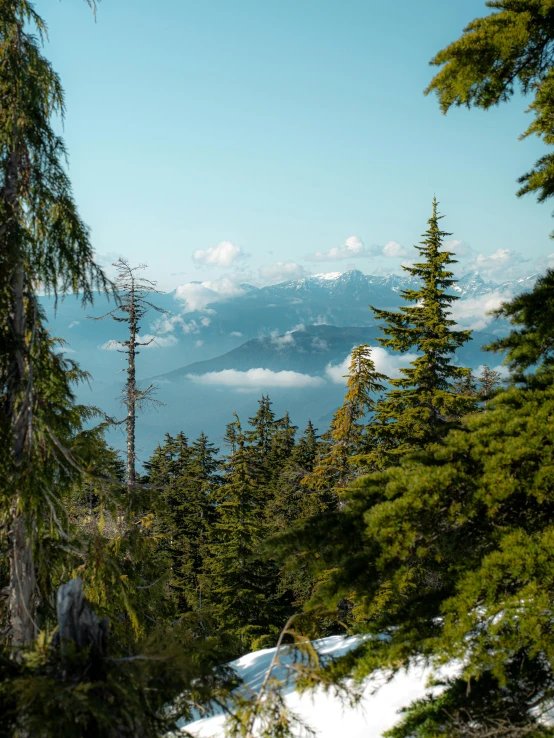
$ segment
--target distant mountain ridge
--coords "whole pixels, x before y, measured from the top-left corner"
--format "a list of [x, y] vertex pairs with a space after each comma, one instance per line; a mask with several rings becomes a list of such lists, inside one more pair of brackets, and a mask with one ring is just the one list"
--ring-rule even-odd
[[[380, 308], [396, 308], [402, 303], [401, 292], [405, 289], [418, 287], [419, 280], [409, 275], [366, 275], [358, 270], [351, 270], [343, 273], [337, 272], [324, 273], [262, 287], [241, 285], [242, 292], [225, 298], [214, 293], [214, 300], [198, 310], [188, 309], [186, 300], [182, 300], [187, 317], [198, 322], [210, 310], [210, 329], [202, 333], [218, 337], [218, 341], [226, 342], [229, 336], [240, 334], [243, 339], [258, 337], [276, 330], [281, 334], [297, 325], [369, 326], [376, 325], [370, 305]], [[452, 287], [452, 292], [462, 299], [477, 298], [494, 293], [507, 293], [520, 292], [532, 287], [536, 275], [517, 280], [511, 280], [500, 284], [487, 281], [477, 272], [470, 272], [459, 279]], [[232, 348], [227, 344], [221, 348]]]
[[[282, 282], [277, 284], [258, 288], [251, 285], [241, 285], [245, 292], [245, 297], [258, 298], [262, 295], [269, 297], [309, 296], [313, 298], [324, 295], [331, 299], [348, 297], [358, 299], [368, 297], [375, 299], [382, 297], [387, 299], [405, 289], [417, 287], [420, 283], [419, 279], [408, 274], [369, 275], [364, 274], [359, 270], [350, 270], [346, 272], [321, 273], [299, 279]], [[496, 291], [504, 291], [512, 288], [523, 289], [528, 281], [530, 287], [537, 276], [533, 275], [517, 280], [509, 280], [502, 283], [487, 281], [476, 271], [472, 271], [459, 278], [452, 289], [461, 297], [476, 297]]]
[[[378, 326], [358, 327], [340, 327], [324, 325], [310, 325], [284, 334], [248, 340], [238, 347], [212, 359], [192, 363], [172, 371], [152, 377], [174, 383], [191, 375], [199, 375], [227, 370], [246, 371], [256, 368], [268, 369], [274, 372], [291, 371], [313, 375], [322, 375], [330, 364], [338, 364], [346, 358], [354, 346], [367, 343], [372, 346], [379, 346], [377, 339], [384, 335]], [[474, 331], [472, 340], [458, 350], [456, 356], [462, 365], [475, 368], [487, 361], [491, 362], [491, 357], [482, 351], [482, 346], [493, 341], [495, 335]]]
[[[269, 391], [278, 414], [290, 410], [295, 422], [301, 426], [311, 417], [323, 430], [344, 396], [344, 386], [336, 383], [327, 372], [327, 366], [342, 363], [354, 345], [368, 343], [375, 346], [381, 334], [369, 306], [394, 310], [402, 304], [400, 290], [417, 285], [408, 275], [365, 275], [357, 269], [343, 273], [331, 272], [263, 287], [242, 284], [240, 292], [225, 297], [214, 294], [214, 302], [192, 311], [177, 296], [177, 291], [157, 296], [155, 303], [168, 311], [169, 329], [160, 332], [161, 344], [141, 351], [138, 360], [139, 378], [158, 377], [158, 397], [166, 404], [162, 412], [148, 411], [137, 426], [142, 455], [149, 453], [166, 432], [175, 433], [181, 430], [194, 437], [203, 430], [219, 442], [227, 422], [235, 411], [247, 418], [255, 411], [257, 397], [264, 391]], [[122, 354], [107, 348], [111, 339], [125, 340], [122, 326], [111, 321], [89, 321], [86, 314], [100, 316], [114, 306], [99, 294], [94, 306], [84, 310], [78, 300], [68, 298], [60, 302], [55, 313], [53, 299], [42, 296], [41, 301], [48, 315], [50, 331], [68, 342], [66, 349], [92, 376], [92, 383], [77, 386], [78, 401], [100, 407], [109, 415], [120, 416]], [[257, 385], [237, 388], [214, 381], [206, 384], [188, 379], [186, 375], [201, 375], [230, 369], [244, 372], [261, 367], [273, 372], [290, 371], [321, 377], [323, 382], [306, 387]], [[462, 308], [466, 299], [469, 313], [484, 313], [487, 300], [481, 298], [495, 292], [512, 294], [532, 287], [534, 277], [495, 284], [474, 273], [463, 275], [452, 291], [462, 298], [458, 303]], [[482, 353], [480, 347], [492, 339], [491, 335], [473, 333], [474, 339], [457, 353], [460, 364], [475, 368], [485, 362], [494, 367], [501, 358]], [[142, 335], [156, 334], [155, 313], [144, 321]], [[113, 430], [109, 441], [120, 447], [123, 437]], [[496, 322], [489, 327], [494, 332], [506, 330], [507, 326]]]

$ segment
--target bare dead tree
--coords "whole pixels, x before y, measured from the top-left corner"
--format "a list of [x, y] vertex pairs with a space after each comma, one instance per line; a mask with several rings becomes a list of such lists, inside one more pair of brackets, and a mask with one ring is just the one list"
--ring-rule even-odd
[[157, 387], [152, 383], [143, 390], [138, 386], [136, 376], [136, 358], [139, 353], [138, 347], [151, 345], [156, 339], [155, 335], [144, 341], [140, 341], [139, 336], [142, 320], [150, 309], [160, 313], [168, 314], [165, 310], [155, 305], [148, 299], [151, 294], [165, 294], [157, 288], [157, 283], [136, 274], [146, 268], [146, 263], [131, 267], [127, 259], [121, 257], [113, 264], [117, 269], [116, 289], [119, 299], [115, 308], [104, 315], [91, 319], [100, 320], [110, 317], [117, 322], [128, 324], [128, 338], [124, 341], [112, 341], [111, 344], [122, 346], [118, 351], [125, 354], [127, 379], [122, 392], [122, 405], [127, 409], [125, 418], [114, 423], [126, 426], [127, 448], [126, 479], [128, 490], [136, 484], [136, 414], [145, 404], [163, 404], [153, 396]]

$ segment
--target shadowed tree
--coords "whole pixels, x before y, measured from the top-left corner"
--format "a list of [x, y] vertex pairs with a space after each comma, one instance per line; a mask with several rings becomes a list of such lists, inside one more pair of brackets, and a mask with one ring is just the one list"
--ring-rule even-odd
[[4, 0], [0, 1], [0, 233], [0, 487], [1, 503], [0, 534], [7, 544], [10, 571], [7, 598], [9, 637], [16, 650], [32, 641], [36, 631], [36, 594], [34, 546], [40, 535], [39, 529], [54, 515], [61, 498], [54, 468], [62, 462], [55, 426], [73, 403], [67, 372], [71, 365], [55, 356], [56, 346], [44, 327], [44, 317], [36, 299], [38, 289], [58, 295], [71, 291], [79, 293], [83, 301], [92, 301], [93, 289], [105, 289], [108, 284], [101, 270], [95, 265], [88, 230], [77, 212], [65, 166], [66, 147], [51, 125], [53, 118], [64, 115], [64, 97], [59, 78], [41, 52], [41, 44], [47, 32], [43, 21], [27, 0]]

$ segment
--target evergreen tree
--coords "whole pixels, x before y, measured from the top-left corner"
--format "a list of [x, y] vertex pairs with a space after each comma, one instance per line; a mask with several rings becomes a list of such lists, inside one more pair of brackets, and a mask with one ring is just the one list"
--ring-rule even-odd
[[353, 458], [367, 449], [367, 440], [366, 433], [367, 417], [375, 408], [374, 394], [384, 390], [383, 383], [388, 377], [376, 371], [371, 355], [371, 348], [367, 345], [362, 345], [352, 349], [349, 371], [345, 377], [347, 381], [347, 390], [343, 404], [334, 414], [328, 436], [329, 446], [326, 454], [321, 457], [313, 469], [303, 480], [303, 484], [313, 490], [319, 490], [323, 493], [322, 502], [324, 507], [336, 503], [338, 490], [346, 486], [356, 475], [356, 465]]
[[500, 372], [490, 369], [487, 365], [483, 365], [482, 371], [478, 378], [479, 386], [478, 394], [480, 399], [484, 404], [486, 410], [488, 402], [491, 399], [496, 389], [501, 385], [502, 381]]
[[[551, 374], [554, 368], [554, 345], [551, 328], [554, 323], [554, 270], [550, 269], [538, 279], [532, 291], [518, 296], [508, 303], [500, 307], [496, 312], [496, 316], [508, 319], [517, 327], [507, 337], [496, 340], [487, 347], [490, 351], [507, 352], [505, 361], [510, 367], [512, 378], [516, 383], [524, 385], [530, 381], [536, 384], [544, 376], [547, 383], [551, 382]], [[530, 374], [530, 370], [536, 367], [540, 370]]]
[[462, 395], [473, 398], [475, 398], [479, 395], [477, 380], [470, 369], [468, 373], [456, 379], [452, 382], [452, 388], [457, 395]]
[[[503, 307], [502, 314], [513, 316], [515, 327], [510, 336], [493, 344], [499, 350], [508, 349], [507, 361], [519, 384], [497, 394], [486, 412], [465, 416], [460, 429], [454, 429], [421, 452], [404, 454], [397, 465], [358, 479], [344, 494], [344, 506], [326, 517], [316, 516], [280, 541], [291, 558], [302, 554], [310, 564], [312, 577], [320, 580], [310, 604], [330, 608], [347, 598], [352, 604], [350, 626], [378, 636], [364, 642], [355, 657], [344, 664], [344, 674], [354, 671], [359, 679], [377, 669], [390, 674], [422, 658], [435, 666], [456, 660], [460, 674], [443, 680], [443, 689], [408, 708], [400, 725], [388, 734], [395, 738], [430, 738], [439, 735], [551, 735], [551, 728], [540, 720], [554, 700], [554, 642], [552, 637], [554, 504], [552, 498], [554, 459], [554, 375], [551, 369], [554, 322], [548, 320], [548, 304], [541, 317], [539, 295], [554, 278], [550, 273], [527, 295]], [[528, 323], [530, 306], [537, 307]], [[521, 373], [524, 366], [536, 372]]]
[[212, 445], [203, 432], [188, 450], [187, 464], [177, 473], [169, 491], [171, 498], [171, 550], [173, 561], [173, 571], [172, 584], [181, 595], [179, 602], [180, 611], [202, 611], [204, 606], [202, 591], [205, 559], [207, 554], [206, 546], [214, 521], [214, 504], [219, 483], [219, 475], [220, 461], [216, 458], [219, 450]]
[[[176, 699], [183, 714], [190, 714], [190, 703], [208, 698], [221, 679], [214, 671], [213, 645], [195, 648], [187, 633], [167, 633], [163, 649], [161, 631], [147, 633], [141, 621], [149, 600], [157, 601], [151, 578], [140, 591], [136, 581], [150, 571], [141, 536], [136, 547], [133, 538], [142, 525], [133, 499], [127, 502], [131, 523], [122, 535], [115, 525], [107, 531], [106, 517], [117, 523], [116, 506], [123, 501], [117, 477], [120, 467], [103, 440], [101, 429], [89, 429], [96, 412], [76, 403], [73, 387], [87, 375], [59, 352], [61, 342], [51, 336], [37, 298], [38, 289], [57, 296], [73, 292], [90, 304], [95, 290], [108, 290], [109, 284], [94, 260], [88, 230], [77, 212], [65, 166], [65, 146], [53, 129], [64, 113], [63, 91], [57, 75], [41, 52], [46, 27], [29, 0], [0, 0], [0, 357], [0, 547], [8, 555], [0, 557], [0, 571], [3, 606], [0, 610], [0, 734], [8, 736], [66, 736], [70, 738], [117, 738], [165, 734], [176, 722], [169, 705]], [[53, 637], [56, 621], [56, 592], [60, 584], [77, 575], [83, 580], [86, 596], [101, 617], [110, 615], [109, 652]]]
[[475, 399], [456, 392], [452, 382], [463, 380], [470, 371], [452, 364], [453, 353], [471, 338], [471, 332], [454, 330], [455, 321], [449, 318], [449, 307], [457, 297], [447, 292], [455, 282], [449, 267], [454, 261], [450, 252], [443, 250], [443, 239], [450, 234], [440, 230], [436, 199], [434, 199], [432, 213], [427, 231], [417, 249], [422, 260], [402, 269], [420, 280], [420, 287], [403, 290], [401, 294], [408, 305], [395, 312], [372, 308], [374, 315], [386, 323], [381, 329], [387, 336], [378, 340], [386, 348], [403, 353], [411, 350], [417, 352], [417, 356], [408, 367], [400, 369], [401, 377], [389, 380], [392, 388], [376, 406], [376, 416], [371, 432], [378, 449], [393, 453], [425, 447], [428, 443], [438, 440], [449, 430], [459, 417], [475, 408]]
[[[431, 60], [431, 64], [441, 68], [424, 93], [436, 92], [443, 114], [453, 106], [479, 107], [486, 110], [510, 99], [518, 87], [524, 94], [533, 97], [528, 110], [534, 114], [534, 119], [520, 138], [535, 134], [548, 145], [554, 144], [554, 129], [552, 124], [554, 109], [554, 5], [551, 0], [487, 0], [486, 5], [494, 11], [486, 17], [477, 18], [468, 24], [461, 37], [441, 51]], [[554, 194], [554, 154], [548, 152], [536, 162], [535, 167], [518, 179], [522, 185], [517, 196], [536, 191], [540, 203]]]
[[246, 431], [244, 440], [248, 447], [248, 452], [250, 456], [250, 468], [256, 479], [258, 485], [270, 485], [272, 474], [267, 461], [272, 449], [273, 440], [276, 430], [275, 414], [272, 409], [272, 403], [268, 395], [263, 395], [258, 402], [258, 409], [255, 415], [249, 418], [250, 429]]
[[2, 334], [0, 344], [0, 439], [3, 530], [7, 531], [10, 575], [8, 587], [9, 638], [16, 651], [35, 639], [37, 594], [35, 550], [54, 511], [59, 514], [61, 488], [54, 484], [63, 456], [56, 442], [56, 407], [65, 429], [59, 433], [66, 436], [69, 423], [76, 422], [74, 400], [67, 377], [68, 363], [54, 356], [55, 344], [49, 337], [37, 298], [37, 287], [52, 293], [80, 292], [84, 301], [90, 301], [94, 289], [108, 286], [102, 271], [95, 265], [88, 231], [78, 214], [64, 166], [65, 148], [62, 139], [53, 130], [53, 119], [64, 114], [63, 92], [58, 77], [40, 50], [46, 30], [43, 21], [27, 0], [3, 0], [0, 4], [0, 202], [0, 322]]
[[314, 465], [319, 455], [319, 447], [317, 430], [310, 419], [308, 421], [306, 428], [292, 452], [291, 459], [303, 474], [304, 477], [313, 471]]
[[289, 463], [295, 447], [295, 436], [298, 428], [292, 424], [288, 411], [281, 419], [274, 421], [274, 429], [269, 452], [266, 459], [266, 464], [272, 473], [273, 479], [273, 484], [278, 483], [282, 469]]
[[[278, 562], [278, 550], [273, 547], [273, 537], [286, 533], [323, 509], [322, 497], [319, 489], [312, 489], [303, 482], [313, 471], [322, 452], [322, 444], [312, 422], [308, 421], [307, 427], [290, 453], [284, 464], [280, 467], [275, 483], [274, 494], [268, 508], [268, 520], [272, 537], [266, 547], [269, 556]], [[295, 559], [293, 566], [280, 566], [278, 590], [283, 596], [290, 599], [292, 608], [301, 609], [311, 596], [315, 582], [305, 561], [300, 556]]]
[[[206, 562], [206, 586], [211, 604], [211, 614], [219, 632], [227, 633], [236, 640], [238, 650], [243, 652], [260, 646], [268, 636], [275, 638], [287, 616], [278, 598], [278, 569], [260, 556], [260, 547], [267, 535], [266, 496], [264, 487], [259, 487], [259, 480], [266, 476], [260, 466], [262, 441], [254, 437], [256, 455], [252, 454], [237, 415], [235, 421], [228, 425], [225, 440], [231, 451], [225, 465], [225, 475], [218, 493], [217, 516], [208, 548], [209, 557]], [[260, 427], [266, 432], [269, 405], [266, 397], [260, 403]]]

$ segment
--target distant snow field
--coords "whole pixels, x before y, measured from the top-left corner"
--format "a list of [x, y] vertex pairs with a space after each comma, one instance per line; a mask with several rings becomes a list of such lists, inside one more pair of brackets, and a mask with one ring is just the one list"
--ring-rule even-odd
[[[315, 731], [318, 738], [378, 738], [400, 720], [399, 710], [425, 694], [436, 693], [441, 689], [426, 686], [433, 670], [420, 664], [412, 666], [406, 671], [400, 671], [388, 684], [383, 678], [381, 686], [375, 691], [380, 677], [372, 678], [365, 687], [362, 701], [354, 708], [344, 705], [338, 697], [319, 689], [301, 695], [295, 691], [287, 664], [291, 663], [291, 657], [285, 654], [280, 659], [280, 666], [274, 670], [273, 675], [282, 681], [287, 706]], [[242, 680], [254, 691], [258, 691], [270, 665], [275, 652], [273, 648], [250, 653], [231, 663]], [[225, 738], [225, 715], [219, 714], [211, 717], [178, 726], [196, 738]], [[340, 656], [360, 642], [357, 637], [332, 636], [313, 642], [321, 655]], [[450, 668], [448, 673], [453, 674], [456, 669]]]

